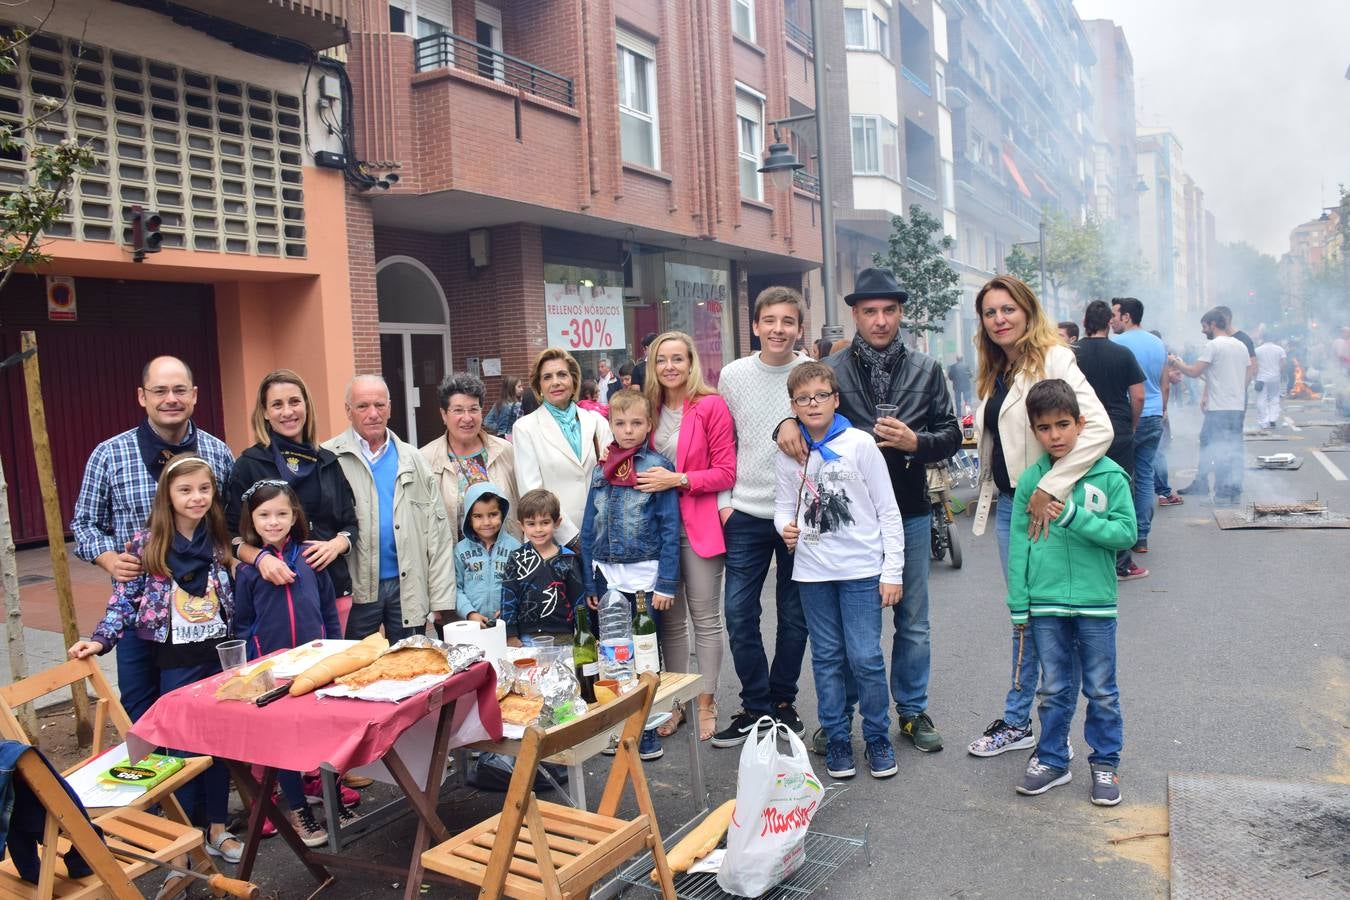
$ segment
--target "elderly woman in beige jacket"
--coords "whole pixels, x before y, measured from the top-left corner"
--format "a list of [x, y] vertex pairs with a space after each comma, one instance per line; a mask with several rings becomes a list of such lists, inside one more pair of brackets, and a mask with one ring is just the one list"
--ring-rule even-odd
[[[982, 535], [997, 494], [996, 534], [1006, 582], [1013, 492], [1019, 476], [1043, 455], [1026, 413], [1025, 398], [1032, 385], [1046, 379], [1062, 379], [1073, 388], [1086, 423], [1074, 451], [1059, 459], [1042, 479], [1028, 506], [1033, 540], [1047, 534], [1076, 483], [1105, 453], [1115, 436], [1108, 415], [1078, 366], [1073, 352], [1065, 345], [1031, 289], [1014, 276], [1000, 275], [989, 281], [975, 297], [981, 326], [976, 339], [978, 362], [975, 387], [981, 401], [974, 417], [981, 470], [979, 499], [973, 532]], [[1034, 644], [1022, 625], [1013, 627], [1013, 686], [1006, 696], [1004, 713], [968, 749], [973, 756], [988, 756], [1036, 746], [1031, 727], [1031, 708], [1039, 674], [1039, 658]]]
[[536, 360], [530, 373], [530, 385], [541, 402], [539, 408], [517, 420], [513, 430], [517, 485], [521, 494], [537, 488], [547, 488], [559, 498], [563, 519], [554, 534], [560, 544], [570, 544], [579, 534], [593, 470], [614, 439], [608, 422], [597, 413], [577, 407], [582, 373], [575, 358], [561, 348], [546, 348]]
[[[453, 373], [444, 379], [439, 388], [439, 405], [446, 432], [420, 448], [420, 453], [427, 462], [438, 485], [456, 542], [465, 536], [461, 533], [464, 516], [462, 502], [466, 492], [473, 484], [491, 481], [514, 510], [517, 498], [514, 451], [509, 441], [488, 434], [483, 427], [486, 388], [479, 378], [467, 373]], [[516, 537], [520, 536], [519, 525], [513, 518], [503, 524]]]

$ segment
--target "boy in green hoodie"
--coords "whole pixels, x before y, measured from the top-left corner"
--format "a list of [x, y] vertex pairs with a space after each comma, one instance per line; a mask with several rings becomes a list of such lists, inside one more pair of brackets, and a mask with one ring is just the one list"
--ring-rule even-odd
[[1007, 601], [1014, 625], [1021, 634], [1029, 630], [1041, 663], [1040, 716], [1042, 737], [1016, 792], [1033, 796], [1070, 781], [1068, 735], [1076, 704], [1075, 654], [1082, 665], [1082, 691], [1087, 700], [1084, 735], [1093, 752], [1089, 758], [1093, 779], [1091, 802], [1112, 807], [1120, 802], [1118, 764], [1124, 737], [1116, 675], [1116, 552], [1133, 546], [1137, 531], [1130, 479], [1118, 464], [1103, 457], [1077, 482], [1066, 504], [1051, 504], [1055, 518], [1047, 535], [1034, 542], [1028, 538], [1027, 502], [1055, 461], [1073, 451], [1084, 424], [1074, 390], [1061, 379], [1048, 379], [1037, 384], [1027, 393], [1026, 408], [1034, 433], [1047, 454], [1019, 477], [1013, 504]]

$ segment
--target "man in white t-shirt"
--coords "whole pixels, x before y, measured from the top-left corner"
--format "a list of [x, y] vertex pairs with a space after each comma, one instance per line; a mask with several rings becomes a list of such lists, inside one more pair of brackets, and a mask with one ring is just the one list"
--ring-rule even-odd
[[1259, 425], [1263, 428], [1274, 428], [1278, 423], [1280, 416], [1280, 390], [1282, 369], [1287, 352], [1267, 335], [1255, 349], [1258, 368], [1254, 387], [1256, 392], [1256, 408]]
[[1214, 474], [1214, 501], [1216, 506], [1236, 506], [1240, 500], [1243, 475], [1242, 438], [1247, 370], [1250, 359], [1245, 345], [1235, 337], [1228, 337], [1229, 319], [1221, 309], [1215, 308], [1205, 313], [1201, 320], [1202, 330], [1207, 339], [1194, 364], [1188, 365], [1174, 355], [1168, 359], [1180, 371], [1188, 377], [1205, 379], [1204, 420], [1200, 436], [1200, 471], [1204, 472], [1206, 461], [1212, 461]]

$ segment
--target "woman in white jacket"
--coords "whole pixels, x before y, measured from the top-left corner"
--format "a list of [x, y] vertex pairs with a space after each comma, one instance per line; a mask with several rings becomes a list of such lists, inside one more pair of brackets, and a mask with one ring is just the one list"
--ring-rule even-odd
[[547, 488], [559, 498], [562, 517], [554, 538], [562, 545], [569, 545], [579, 534], [593, 469], [613, 440], [608, 422], [598, 414], [578, 407], [581, 375], [577, 360], [564, 350], [550, 347], [540, 353], [531, 370], [530, 385], [541, 402], [539, 408], [516, 420], [513, 429], [516, 485], [520, 495], [536, 488]]
[[[982, 325], [976, 336], [978, 363], [975, 388], [981, 400], [974, 417], [981, 468], [979, 498], [973, 532], [983, 534], [991, 505], [997, 493], [996, 533], [1005, 582], [1013, 496], [1019, 476], [1043, 455], [1026, 413], [1025, 396], [1031, 387], [1043, 379], [1063, 379], [1074, 389], [1086, 424], [1073, 451], [1057, 461], [1041, 481], [1028, 506], [1032, 540], [1046, 534], [1078, 480], [1105, 454], [1113, 439], [1113, 430], [1105, 409], [1077, 365], [1075, 354], [1060, 340], [1055, 323], [1045, 313], [1033, 291], [1022, 281], [1007, 274], [992, 278], [976, 296], [976, 308]], [[993, 756], [1007, 751], [1035, 747], [1030, 716], [1040, 668], [1034, 643], [1026, 633], [1013, 628], [1013, 684], [1006, 697], [1005, 710], [968, 749], [975, 756]]]

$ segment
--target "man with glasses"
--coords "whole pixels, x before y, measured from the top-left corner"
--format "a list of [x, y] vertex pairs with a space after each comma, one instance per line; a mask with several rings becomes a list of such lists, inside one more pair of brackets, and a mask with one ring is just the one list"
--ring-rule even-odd
[[[903, 601], [894, 607], [895, 627], [891, 658], [890, 685], [902, 732], [923, 753], [942, 750], [942, 740], [927, 712], [930, 651], [928, 584], [931, 547], [931, 509], [927, 488], [927, 464], [946, 462], [958, 449], [962, 437], [941, 366], [931, 358], [905, 346], [899, 334], [906, 294], [890, 271], [869, 267], [858, 274], [854, 292], [845, 297], [857, 330], [851, 345], [824, 360], [838, 374], [840, 413], [855, 427], [873, 433], [881, 449], [904, 525]], [[797, 429], [781, 427], [778, 434], [779, 448], [800, 461], [806, 458], [806, 446]], [[858, 696], [855, 682], [847, 677], [847, 707], [851, 710]]]
[[[152, 359], [143, 369], [137, 397], [147, 416], [138, 426], [99, 443], [88, 459], [71, 523], [77, 557], [102, 567], [115, 582], [128, 582], [142, 574], [140, 559], [127, 551], [134, 534], [145, 527], [165, 462], [180, 453], [195, 453], [209, 464], [220, 486], [227, 484], [235, 459], [226, 444], [195, 426], [192, 417], [198, 397], [190, 368], [178, 358], [163, 356]], [[159, 696], [159, 672], [153, 642], [143, 641], [130, 629], [117, 645], [116, 658], [120, 699], [133, 721], [139, 718]]]
[[344, 636], [359, 640], [384, 628], [385, 637], [392, 643], [414, 634], [424, 634], [429, 619], [439, 624], [455, 609], [454, 543], [444, 503], [428, 464], [418, 450], [395, 436], [387, 427], [392, 407], [387, 383], [379, 375], [359, 375], [346, 387], [345, 407], [351, 427], [322, 445], [336, 455], [354, 494], [358, 527], [349, 567], [353, 585], [353, 604]]

